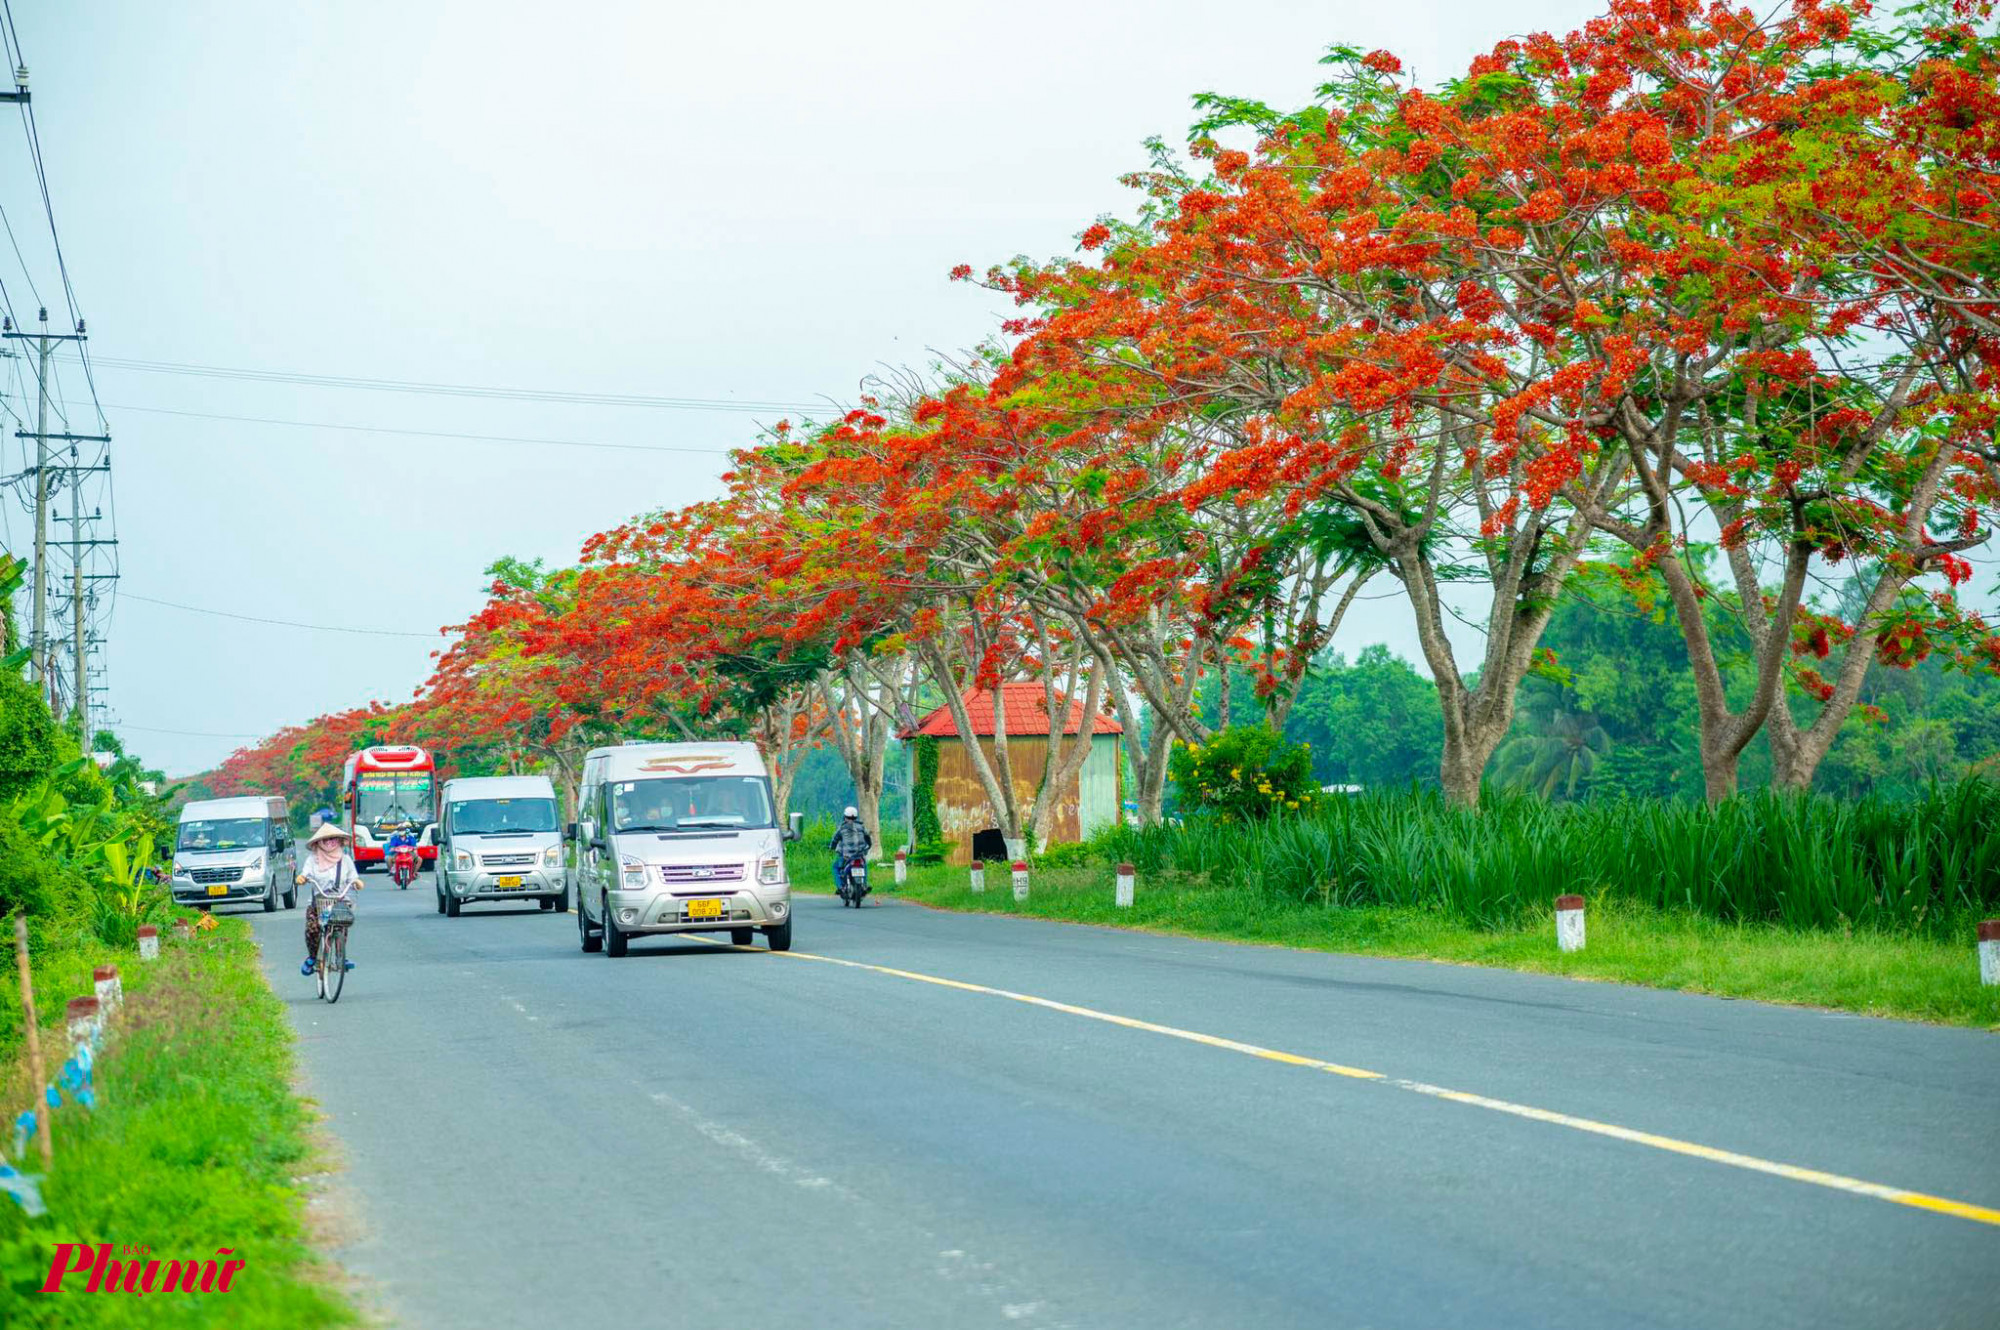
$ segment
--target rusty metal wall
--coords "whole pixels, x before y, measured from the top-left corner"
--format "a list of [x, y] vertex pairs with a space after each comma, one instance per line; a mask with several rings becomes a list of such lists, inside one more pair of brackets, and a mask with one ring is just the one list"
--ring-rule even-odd
[[[939, 759], [935, 790], [939, 817], [944, 836], [952, 846], [947, 862], [962, 865], [970, 862], [973, 835], [994, 825], [984, 792], [969, 755], [960, 739], [944, 738], [939, 740]], [[1025, 815], [1042, 778], [1048, 758], [1048, 740], [1044, 737], [1016, 737], [1007, 741], [1017, 802]], [[1079, 790], [1073, 781], [1058, 805], [1050, 829], [1051, 843], [1080, 840]], [[992, 742], [984, 743], [991, 763]]]

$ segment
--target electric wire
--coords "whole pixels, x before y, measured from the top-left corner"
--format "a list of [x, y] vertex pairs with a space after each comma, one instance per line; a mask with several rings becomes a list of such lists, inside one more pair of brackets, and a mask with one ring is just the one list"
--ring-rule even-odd
[[[88, 567], [94, 575], [81, 604], [72, 606], [72, 614], [83, 623], [86, 638], [106, 642], [117, 602], [119, 562], [116, 540], [116, 492], [110, 472], [109, 442], [101, 444], [90, 465], [102, 467], [103, 507], [93, 504], [90, 522], [101, 521], [109, 508], [110, 543], [89, 545], [87, 556], [82, 545], [72, 543], [69, 553], [76, 574]], [[78, 335], [73, 345], [85, 378], [99, 434], [110, 434], [84, 333], [84, 321], [60, 238], [37, 119], [32, 102], [20, 102], [24, 137], [32, 163], [73, 330]], [[66, 400], [60, 364], [51, 364], [38, 377], [38, 392], [47, 400], [66, 433], [74, 431], [63, 404]], [[27, 63], [9, 0], [0, 0], [0, 31], [12, 67], [24, 70]], [[95, 668], [88, 657], [83, 661], [85, 696], [73, 700], [74, 705], [87, 705], [91, 674], [108, 679], [108, 658], [100, 650]], [[46, 308], [9, 220], [0, 212], [8, 237], [37, 302]], [[69, 482], [80, 491], [85, 482], [77, 446], [72, 442]], [[16, 328], [26, 333], [2, 284], [0, 298]], [[111, 596], [99, 598], [96, 579], [109, 566]], [[72, 498], [78, 505], [78, 527], [81, 522], [80, 492]], [[72, 541], [82, 540], [81, 529], [71, 531]]]
[[566, 390], [504, 387], [380, 379], [105, 357], [96, 357], [92, 363], [106, 369], [318, 387], [514, 401], [533, 401], [572, 405], [600, 405], [676, 410], [747, 412], [827, 411], [841, 409], [830, 400], [816, 403], [758, 399], [714, 399], [619, 393], [597, 393]]
[[212, 732], [194, 731], [146, 726], [128, 723], [120, 723], [118, 729], [154, 734], [191, 737], [235, 739], [257, 739], [266, 737], [262, 735], [237, 732]]
[[219, 421], [475, 442], [719, 456], [728, 456], [734, 449], [562, 439], [527, 436], [500, 436], [448, 431], [441, 431], [235, 415], [118, 403], [110, 403], [110, 409]]
[[259, 624], [288, 627], [314, 631], [373, 636], [436, 640], [442, 633], [327, 625], [247, 615], [185, 604], [128, 592], [123, 593], [127, 599], [188, 612]]

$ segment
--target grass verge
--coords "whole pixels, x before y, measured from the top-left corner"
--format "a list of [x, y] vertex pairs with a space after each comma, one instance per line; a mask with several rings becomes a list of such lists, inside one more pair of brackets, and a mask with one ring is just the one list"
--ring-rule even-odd
[[[0, 1198], [0, 1325], [10, 1327], [314, 1327], [352, 1324], [357, 1316], [321, 1279], [304, 1237], [301, 1195], [294, 1182], [310, 1161], [308, 1109], [291, 1093], [292, 1043], [282, 1009], [258, 972], [255, 948], [244, 923], [227, 920], [193, 942], [167, 944], [157, 963], [120, 965], [127, 977], [127, 1010], [98, 1065], [96, 1110], [65, 1108], [55, 1121], [55, 1164], [41, 1186], [50, 1215], [30, 1221], [14, 1203]], [[39, 1292], [59, 1242], [111, 1243], [115, 1259], [123, 1247], [147, 1246], [157, 1260], [214, 1260], [224, 1246], [244, 1263], [227, 1292], [87, 1293], [87, 1275], [71, 1275], [59, 1293]]]
[[[882, 894], [945, 909], [1125, 927], [1193, 937], [1492, 966], [1931, 1022], [2000, 1029], [2000, 988], [1981, 987], [1971, 921], [1961, 942], [1866, 931], [1797, 931], [1766, 924], [1736, 924], [1602, 896], [1588, 902], [1586, 950], [1563, 955], [1555, 947], [1553, 916], [1481, 930], [1438, 910], [1395, 907], [1348, 907], [1281, 898], [1253, 887], [1229, 887], [1173, 875], [1139, 880], [1133, 908], [1117, 909], [1109, 868], [1035, 868], [1029, 902], [1014, 903], [1006, 865], [989, 866], [987, 892], [973, 894], [964, 868], [912, 866], [906, 886], [895, 888], [886, 862], [871, 876]], [[828, 878], [825, 857], [801, 853], [791, 877], [811, 892]]]

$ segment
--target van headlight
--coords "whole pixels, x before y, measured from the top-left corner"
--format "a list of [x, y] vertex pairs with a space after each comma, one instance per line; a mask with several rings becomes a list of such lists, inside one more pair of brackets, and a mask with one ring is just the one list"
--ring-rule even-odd
[[467, 850], [458, 849], [453, 851], [452, 867], [454, 872], [470, 872], [473, 868], [473, 857]]
[[542, 863], [545, 868], [556, 868], [561, 866], [563, 862], [563, 850], [560, 844], [547, 847], [542, 855]]
[[185, 865], [177, 861], [172, 865], [172, 876], [175, 878], [187, 878], [191, 877], [191, 870]]
[[244, 872], [246, 877], [262, 876], [265, 866], [265, 857], [260, 854], [246, 864]]
[[646, 885], [646, 867], [642, 861], [631, 857], [621, 857], [621, 875], [622, 885], [627, 889], [643, 889]]
[[775, 885], [783, 881], [784, 867], [782, 858], [768, 855], [761, 860], [759, 868], [759, 882], [765, 885]]

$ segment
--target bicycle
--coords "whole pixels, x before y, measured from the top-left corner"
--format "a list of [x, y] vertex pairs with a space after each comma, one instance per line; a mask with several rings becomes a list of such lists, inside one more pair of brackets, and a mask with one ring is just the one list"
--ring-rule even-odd
[[346, 936], [355, 918], [352, 902], [323, 898], [320, 904], [320, 939], [315, 968], [319, 997], [331, 1004], [338, 1001], [343, 988], [346, 971]]

